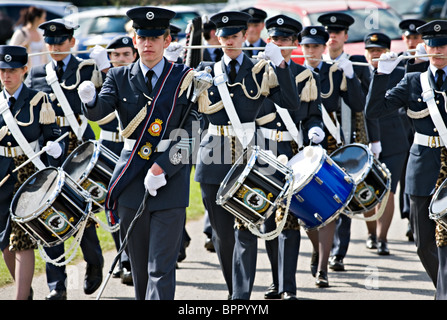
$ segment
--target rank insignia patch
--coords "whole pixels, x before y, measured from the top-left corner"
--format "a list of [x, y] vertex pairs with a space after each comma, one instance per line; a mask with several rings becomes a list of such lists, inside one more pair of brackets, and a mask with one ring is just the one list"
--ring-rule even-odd
[[152, 123], [150, 125], [148, 131], [152, 136], [159, 136], [161, 133], [162, 129], [162, 125], [163, 121], [159, 119], [157, 119]]
[[151, 145], [148, 141], [146, 144], [141, 147], [140, 151], [138, 151], [138, 153], [142, 159], [148, 160], [150, 156], [152, 153], [152, 143]]

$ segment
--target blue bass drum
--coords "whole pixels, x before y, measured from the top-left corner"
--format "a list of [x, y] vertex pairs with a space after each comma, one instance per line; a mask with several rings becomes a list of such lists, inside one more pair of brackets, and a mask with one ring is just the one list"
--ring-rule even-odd
[[295, 156], [288, 162], [288, 166], [292, 168], [294, 175], [294, 194], [291, 201], [289, 212], [294, 216], [299, 219], [301, 225], [307, 230], [313, 230], [321, 228], [336, 219], [352, 198], [356, 187], [352, 178], [346, 173], [327, 155], [326, 150], [319, 146], [308, 146]]

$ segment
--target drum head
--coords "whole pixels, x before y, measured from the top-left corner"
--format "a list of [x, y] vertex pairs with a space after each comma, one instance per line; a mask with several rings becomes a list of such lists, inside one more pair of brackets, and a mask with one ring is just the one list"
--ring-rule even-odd
[[438, 189], [434, 197], [433, 198], [430, 209], [431, 213], [438, 215], [443, 215], [445, 212], [447, 208], [447, 185], [446, 180], [445, 180]]
[[11, 205], [11, 213], [20, 218], [24, 218], [32, 216], [36, 213], [40, 213], [50, 205], [54, 199], [55, 195], [60, 191], [61, 183], [60, 171], [57, 168], [49, 167], [37, 172], [33, 175], [20, 187], [15, 196]]
[[369, 149], [362, 145], [348, 145], [335, 150], [329, 157], [335, 162], [349, 174], [354, 179], [355, 183], [361, 182], [369, 171], [371, 167], [370, 160], [370, 156]]
[[292, 168], [295, 181], [295, 187], [305, 185], [308, 180], [312, 177], [315, 172], [317, 172], [321, 165], [324, 153], [324, 149], [318, 146], [306, 146], [302, 151], [297, 154], [288, 162], [287, 166]]
[[76, 148], [63, 163], [62, 168], [65, 172], [73, 178], [73, 180], [79, 183], [82, 182], [81, 180], [88, 175], [94, 166], [94, 163], [92, 163], [96, 150], [98, 149], [94, 142], [88, 141], [81, 145]]

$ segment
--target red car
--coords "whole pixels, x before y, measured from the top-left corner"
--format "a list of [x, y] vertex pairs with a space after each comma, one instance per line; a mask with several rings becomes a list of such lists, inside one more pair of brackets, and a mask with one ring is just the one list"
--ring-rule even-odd
[[[350, 15], [355, 19], [355, 23], [350, 27], [348, 34], [349, 38], [344, 47], [344, 51], [352, 55], [357, 54], [364, 55], [364, 36], [373, 32], [380, 32], [386, 34], [392, 39], [391, 50], [395, 52], [399, 52], [407, 50], [402, 39], [402, 33], [398, 26], [403, 17], [398, 14], [385, 2], [374, 0], [288, 0], [281, 1], [271, 0], [257, 0], [249, 2], [233, 2], [230, 0], [224, 10], [239, 10], [247, 7], [252, 6], [265, 10], [268, 14], [268, 18], [280, 14], [284, 14], [300, 21], [304, 26], [315, 25], [321, 25], [317, 20], [320, 15], [330, 12], [342, 12]], [[298, 55], [302, 54], [301, 48], [299, 48], [292, 53]], [[302, 64], [303, 58], [293, 60]], [[263, 37], [267, 37], [266, 33]]]

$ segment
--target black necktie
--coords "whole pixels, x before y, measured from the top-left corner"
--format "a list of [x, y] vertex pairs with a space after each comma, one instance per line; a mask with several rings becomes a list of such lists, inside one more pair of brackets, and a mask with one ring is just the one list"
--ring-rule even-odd
[[437, 82], [436, 80], [437, 89], [440, 90], [444, 82], [443, 78], [444, 74], [444, 71], [442, 69], [438, 69], [436, 72], [437, 76]]
[[60, 81], [63, 75], [64, 71], [63, 72], [64, 63], [63, 61], [59, 61], [57, 62], [56, 73], [59, 81]]
[[215, 62], [219, 62], [221, 59], [222, 53], [221, 55], [221, 50], [218, 48], [217, 47], [214, 51], [215, 57]]
[[229, 77], [230, 79], [230, 83], [233, 83], [235, 81], [236, 75], [236, 68], [237, 60], [231, 60], [230, 63], [230, 73]]
[[153, 70], [149, 70], [146, 74], [147, 81], [147, 85], [149, 93], [153, 92], [152, 91], [152, 78], [154, 74], [154, 71]]
[[11, 110], [13, 108], [16, 101], [16, 100], [12, 95], [9, 99], [9, 104]]
[[[253, 55], [254, 54], [253, 49], [249, 49], [251, 50], [247, 50], [248, 56], [251, 58]], [[254, 48], [253, 44], [250, 44], [249, 46], [250, 48]]]

